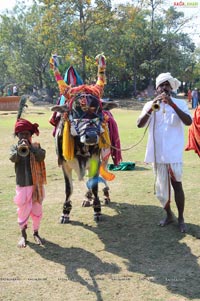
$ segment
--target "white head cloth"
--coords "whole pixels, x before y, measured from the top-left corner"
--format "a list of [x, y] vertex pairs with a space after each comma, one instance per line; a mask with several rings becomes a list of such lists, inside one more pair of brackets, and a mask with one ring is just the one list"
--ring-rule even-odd
[[181, 83], [180, 81], [175, 78], [173, 78], [171, 74], [168, 72], [166, 73], [161, 73], [156, 79], [156, 88], [157, 90], [158, 86], [166, 81], [168, 81], [169, 82], [172, 89], [172, 90], [176, 92], [179, 87], [180, 87]]

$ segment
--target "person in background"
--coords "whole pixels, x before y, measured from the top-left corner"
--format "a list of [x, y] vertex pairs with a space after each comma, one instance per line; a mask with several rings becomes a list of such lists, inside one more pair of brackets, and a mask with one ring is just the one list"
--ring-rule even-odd
[[39, 234], [39, 229], [42, 216], [42, 203], [45, 195], [44, 188], [44, 184], [46, 184], [46, 173], [44, 160], [45, 158], [45, 150], [41, 148], [39, 143], [32, 143], [32, 136], [34, 134], [39, 135], [38, 124], [29, 122], [28, 120], [20, 118], [17, 121], [15, 125], [14, 133], [18, 138], [19, 140], [17, 144], [12, 146], [11, 149], [10, 160], [15, 164], [16, 182], [16, 194], [14, 198], [14, 201], [17, 206], [18, 220], [19, 226], [21, 230], [21, 237], [18, 243], [18, 248], [25, 248], [27, 243], [27, 233], [26, 233], [29, 217], [31, 217], [33, 222], [33, 235], [37, 244], [41, 245], [43, 242]]
[[191, 103], [192, 99], [192, 92], [189, 88], [187, 95], [188, 93], [187, 97], [188, 95], [188, 102]]
[[14, 85], [13, 88], [13, 94], [14, 96], [18, 96], [18, 89], [16, 85]]
[[192, 89], [192, 108], [194, 108], [195, 109], [198, 105], [198, 90], [196, 87], [193, 91]]
[[8, 87], [7, 92], [7, 96], [11, 96], [12, 95], [12, 91], [10, 87]]
[[166, 217], [158, 223], [162, 227], [174, 222], [174, 217], [170, 206], [171, 198], [171, 185], [174, 191], [175, 200], [178, 211], [178, 224], [179, 228], [182, 233], [186, 232], [186, 226], [184, 220], [184, 212], [185, 198], [182, 183], [182, 159], [184, 147], [184, 129], [183, 125], [189, 126], [192, 122], [187, 103], [181, 99], [177, 99], [171, 96], [171, 92], [177, 90], [181, 83], [168, 72], [166, 73], [161, 73], [156, 79], [156, 88], [158, 96], [154, 100], [150, 101], [145, 104], [137, 122], [137, 126], [140, 128], [148, 125], [149, 132], [145, 158], [145, 163], [152, 163], [155, 176], [155, 189], [156, 197], [158, 198], [166, 212]]
[[200, 104], [200, 89], [198, 89], [198, 104]]

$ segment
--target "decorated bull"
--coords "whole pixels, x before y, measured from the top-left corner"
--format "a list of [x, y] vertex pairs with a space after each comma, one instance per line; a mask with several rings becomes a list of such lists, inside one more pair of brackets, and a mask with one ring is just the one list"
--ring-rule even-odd
[[[71, 67], [68, 70], [67, 77], [63, 79], [58, 68], [58, 59], [56, 55], [53, 55], [50, 60], [50, 66], [54, 73], [55, 78], [58, 84], [61, 97], [58, 104], [52, 107], [53, 114], [49, 122], [56, 127], [54, 133], [56, 144], [56, 150], [58, 158], [58, 163], [62, 168], [65, 181], [65, 190], [66, 196], [61, 217], [60, 222], [64, 224], [69, 222], [72, 205], [70, 198], [73, 191], [72, 176], [72, 171], [75, 170], [79, 180], [83, 179], [88, 170], [87, 191], [83, 205], [93, 204], [94, 218], [97, 222], [102, 219], [101, 204], [98, 194], [98, 182], [104, 183], [103, 193], [104, 193], [105, 202], [110, 202], [109, 192], [109, 188], [106, 181], [112, 181], [115, 176], [107, 170], [107, 163], [111, 154], [115, 166], [119, 164], [121, 160], [120, 143], [117, 125], [111, 113], [107, 110], [103, 110], [103, 106], [109, 106], [107, 102], [101, 99], [106, 81], [105, 73], [106, 65], [105, 57], [102, 53], [95, 58], [98, 66], [97, 82], [93, 85], [80, 84], [80, 79], [77, 75], [75, 69]], [[110, 102], [111, 108], [117, 105]]]

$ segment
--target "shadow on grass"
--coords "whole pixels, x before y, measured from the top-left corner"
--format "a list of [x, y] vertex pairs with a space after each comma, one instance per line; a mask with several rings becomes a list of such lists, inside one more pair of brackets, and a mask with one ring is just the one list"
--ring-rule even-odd
[[[195, 256], [185, 242], [185, 238], [193, 236], [192, 240], [200, 237], [200, 227], [192, 224], [187, 224], [188, 230], [187, 237], [178, 230], [177, 221], [163, 228], [156, 225], [163, 214], [163, 210], [159, 207], [153, 206], [141, 206], [124, 203], [119, 204], [115, 203], [111, 203], [110, 207], [117, 213], [113, 216], [104, 215], [104, 220], [98, 223], [96, 227], [92, 227], [77, 221], [73, 221], [71, 225], [82, 227], [96, 234], [105, 246], [105, 251], [118, 256], [126, 262], [128, 271], [141, 274], [140, 281], [148, 281], [166, 287], [171, 293], [181, 295], [189, 299], [200, 299], [199, 280], [200, 268], [198, 262], [198, 257]], [[47, 241], [45, 250], [33, 244], [29, 245], [44, 258], [64, 265], [66, 269], [66, 274], [69, 279], [76, 281], [85, 286], [91, 291], [95, 292], [98, 301], [102, 300], [101, 294], [95, 276], [103, 275], [106, 273], [111, 273], [115, 274], [120, 273], [119, 267], [114, 263], [112, 264], [104, 263], [94, 254], [79, 248], [64, 248], [51, 242]], [[93, 283], [92, 285], [78, 275], [78, 269], [85, 268], [90, 275]]]
[[[104, 221], [98, 224], [98, 227], [92, 228], [78, 222], [74, 222], [74, 225], [79, 225], [97, 234], [100, 240], [104, 243], [106, 251], [125, 259], [127, 263], [127, 268], [130, 272], [142, 274], [141, 279], [155, 283], [166, 287], [172, 294], [178, 294], [191, 299], [200, 299], [199, 280], [200, 268], [198, 262], [198, 257], [191, 253], [191, 250], [183, 240], [186, 235], [179, 232], [177, 221], [165, 227], [160, 227], [157, 225], [163, 214], [163, 210], [159, 207], [153, 206], [144, 206], [132, 205], [125, 203], [120, 204], [112, 203], [111, 206], [118, 213], [114, 216], [104, 216]], [[187, 235], [190, 235], [198, 239], [200, 236], [200, 227], [192, 224], [187, 224]]]
[[149, 167], [145, 167], [139, 166], [136, 165], [134, 170], [136, 171], [140, 171], [149, 170], [150, 168]]
[[[46, 259], [62, 265], [65, 267], [66, 279], [60, 279], [60, 281], [65, 281], [69, 280], [72, 281], [77, 282], [86, 287], [90, 291], [97, 295], [97, 301], [103, 301], [100, 290], [98, 286], [98, 279], [103, 280], [103, 276], [107, 273], [115, 274], [119, 273], [119, 269], [116, 264], [102, 262], [99, 258], [92, 253], [85, 250], [81, 248], [77, 248], [71, 247], [72, 248], [63, 247], [47, 240], [45, 240], [45, 245], [46, 246], [42, 247], [30, 242], [29, 241], [28, 246], [37, 252], [40, 256]], [[80, 268], [88, 271], [89, 276], [85, 277], [82, 277], [79, 272]]]

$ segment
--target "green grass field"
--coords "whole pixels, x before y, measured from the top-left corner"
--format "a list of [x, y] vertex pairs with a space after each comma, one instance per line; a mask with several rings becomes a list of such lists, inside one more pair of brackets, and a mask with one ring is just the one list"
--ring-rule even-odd
[[[44, 246], [37, 246], [33, 239], [30, 219], [28, 231], [28, 246], [24, 249], [16, 248], [20, 233], [17, 222], [16, 205], [12, 202], [15, 194], [15, 182], [14, 165], [8, 160], [10, 146], [17, 141], [13, 136], [13, 130], [17, 115], [0, 111], [0, 143], [1, 147], [0, 200], [1, 207], [0, 214], [1, 225], [0, 232], [1, 253], [0, 286], [0, 300], [5, 301], [32, 300], [37, 301], [41, 300], [108, 301], [169, 301], [200, 300], [199, 278], [200, 274], [200, 219], [199, 206], [200, 200], [199, 177], [199, 159], [194, 152], [184, 152], [184, 168], [183, 185], [186, 198], [185, 219], [188, 229], [187, 235], [179, 233], [176, 222], [164, 228], [157, 226], [160, 219], [164, 216], [164, 212], [154, 194], [154, 180], [151, 166], [143, 164], [147, 135], [137, 146], [129, 148], [139, 142], [145, 131], [136, 127], [136, 120], [139, 114], [138, 110], [115, 109], [112, 111], [118, 123], [122, 149], [131, 148], [123, 152], [123, 161], [131, 161], [136, 163], [135, 171], [117, 171], [115, 180], [109, 183], [112, 203], [107, 206], [102, 206], [104, 220], [97, 224], [93, 221], [93, 209], [81, 207], [85, 189], [84, 182], [78, 182], [74, 174], [74, 193], [71, 199], [73, 204], [70, 224], [63, 225], [59, 224], [59, 218], [61, 214], [64, 200], [64, 182], [61, 169], [57, 165], [54, 143], [51, 126], [48, 122], [51, 113], [48, 107], [29, 107], [23, 117], [40, 124], [40, 136], [35, 139], [47, 150], [46, 162], [47, 174], [46, 197], [44, 203], [44, 214], [40, 231], [41, 236], [45, 238], [46, 242]], [[171, 205], [176, 216], [177, 211], [173, 200]], [[188, 128], [185, 131], [186, 140]]]

